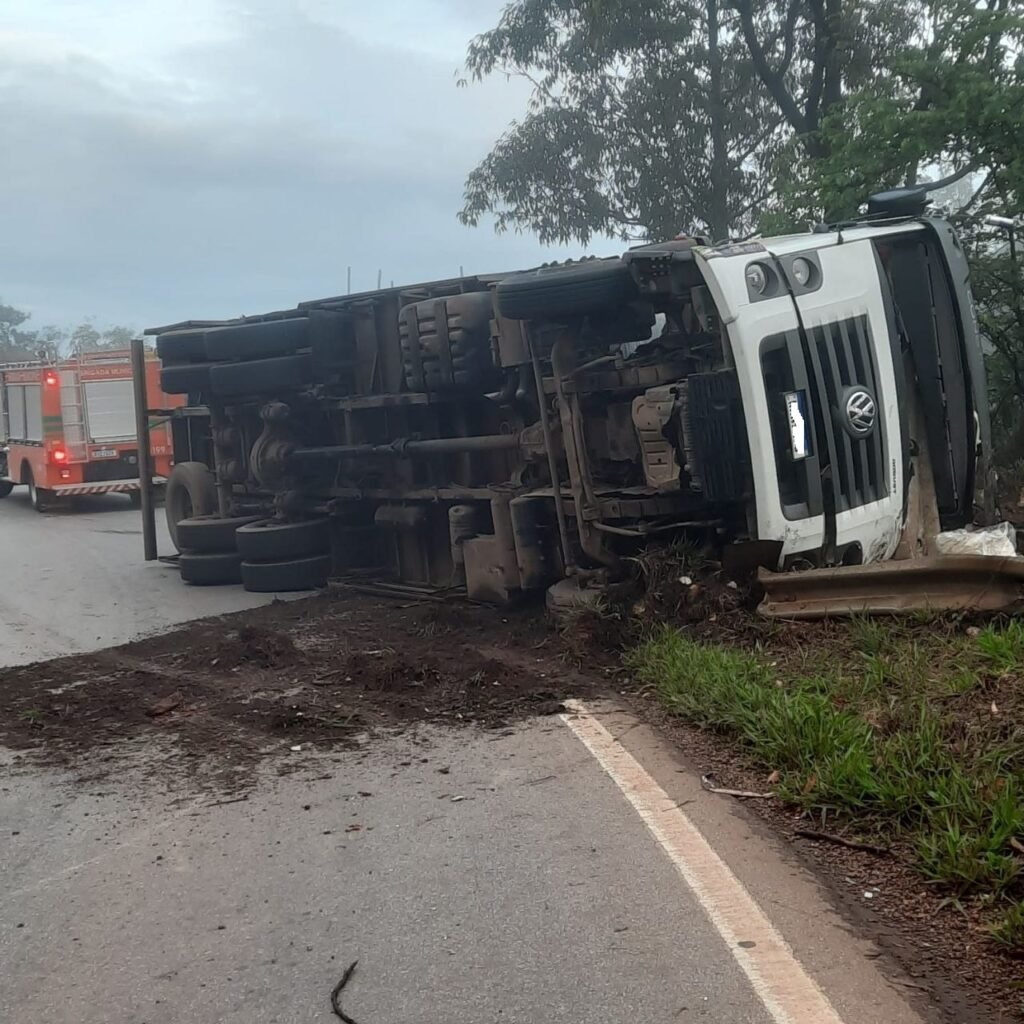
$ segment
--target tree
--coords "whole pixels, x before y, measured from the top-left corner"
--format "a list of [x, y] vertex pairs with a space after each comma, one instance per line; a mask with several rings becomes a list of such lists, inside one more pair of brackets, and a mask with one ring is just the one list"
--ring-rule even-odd
[[126, 349], [137, 333], [131, 328], [123, 326], [111, 326], [101, 331], [95, 327], [91, 320], [87, 319], [76, 326], [72, 331], [70, 337], [70, 351], [74, 354], [79, 355], [90, 352]]
[[104, 330], [101, 336], [103, 348], [116, 349], [127, 349], [137, 332], [131, 328], [123, 326], [113, 326]]
[[30, 318], [30, 314], [14, 307], [0, 303], [0, 363], [31, 360], [47, 356], [51, 350], [55, 328], [43, 328], [39, 330], [27, 330], [22, 327]]
[[684, 229], [720, 238], [749, 228], [769, 186], [761, 171], [768, 154], [781, 142], [780, 118], [759, 85], [736, 28], [736, 16], [722, 0], [655, 0], [638, 4], [624, 0], [517, 0], [506, 8], [497, 27], [470, 42], [467, 69], [475, 80], [497, 72], [526, 78], [533, 87], [526, 117], [513, 123], [467, 179], [462, 222], [475, 225], [491, 213], [499, 230], [529, 228], [544, 242], [588, 242], [597, 233], [625, 238], [670, 237]]
[[29, 330], [24, 327], [31, 315], [17, 308], [0, 303], [0, 363], [33, 360], [56, 361], [65, 353], [80, 355], [87, 352], [126, 349], [137, 333], [130, 327], [114, 325], [99, 331], [88, 318], [69, 331], [51, 325]]
[[1019, 141], [1024, 120], [1024, 84], [1020, 63], [1024, 5], [1018, 0], [985, 0], [984, 4], [957, 0], [928, 0], [914, 33], [892, 48], [886, 69], [858, 77], [853, 88], [826, 112], [817, 127], [820, 150], [784, 185], [789, 207], [810, 215], [814, 209], [834, 217], [850, 216], [870, 191], [918, 181], [922, 174], [936, 178], [940, 167], [983, 172], [969, 207], [979, 207], [997, 193], [1005, 205], [1021, 194], [1011, 181], [1021, 179], [1024, 162]]
[[29, 319], [30, 314], [8, 305], [0, 304], [0, 345], [7, 347], [20, 345], [21, 332], [17, 329]]
[[88, 321], [84, 321], [73, 328], [70, 337], [70, 348], [72, 353], [78, 355], [87, 352], [94, 351], [98, 348], [101, 338], [100, 332]]

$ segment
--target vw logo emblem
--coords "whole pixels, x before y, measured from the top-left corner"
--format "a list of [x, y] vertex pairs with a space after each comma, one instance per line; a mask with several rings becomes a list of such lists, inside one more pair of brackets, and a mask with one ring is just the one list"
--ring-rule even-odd
[[857, 438], [864, 438], [871, 434], [875, 426], [877, 418], [877, 404], [872, 394], [862, 387], [852, 387], [845, 393], [844, 410], [847, 428], [851, 435]]

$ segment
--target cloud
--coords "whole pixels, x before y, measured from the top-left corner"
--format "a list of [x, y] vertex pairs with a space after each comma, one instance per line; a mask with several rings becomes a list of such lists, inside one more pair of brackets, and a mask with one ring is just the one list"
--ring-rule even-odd
[[[35, 323], [66, 323], [85, 315], [140, 326], [188, 318], [256, 312], [342, 291], [349, 265], [355, 288], [373, 287], [380, 268], [385, 281], [408, 282], [466, 272], [512, 269], [562, 255], [525, 237], [464, 228], [456, 222], [464, 177], [524, 103], [522, 89], [498, 81], [458, 90], [453, 77], [463, 49], [440, 55], [453, 38], [485, 28], [496, 19], [496, 9], [471, 28], [471, 7], [460, 0], [428, 0], [438, 29], [430, 37], [412, 31], [423, 21], [401, 22], [403, 3], [394, 4], [378, 21], [323, 16], [323, 3], [252, 0], [243, 7], [188, 0], [206, 11], [209, 33], [182, 33], [169, 51], [141, 37], [138, 50], [152, 59], [121, 60], [122, 47], [69, 41], [47, 30], [0, 33], [0, 177], [0, 229], [7, 244], [0, 248], [0, 299], [32, 309]], [[111, 17], [121, 0], [103, 0]]]

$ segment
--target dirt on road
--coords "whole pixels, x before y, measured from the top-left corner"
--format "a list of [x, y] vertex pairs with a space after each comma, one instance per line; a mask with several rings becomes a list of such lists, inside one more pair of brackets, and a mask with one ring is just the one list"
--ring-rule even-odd
[[[741, 596], [726, 586], [684, 606], [665, 590], [619, 615], [583, 616], [569, 628], [556, 629], [537, 608], [503, 612], [462, 603], [398, 602], [343, 591], [197, 622], [174, 632], [95, 653], [0, 670], [0, 744], [25, 754], [25, 765], [48, 763], [90, 782], [119, 776], [129, 762], [135, 779], [149, 775], [167, 787], [177, 779], [221, 794], [242, 795], [256, 783], [261, 763], [285, 772], [302, 769], [303, 752], [341, 746], [371, 750], [376, 734], [431, 725], [503, 730], [529, 718], [561, 712], [566, 698], [613, 696], [674, 736], [696, 771], [713, 774], [717, 786], [753, 791], [769, 789], [772, 781], [735, 744], [666, 715], [658, 701], [623, 668], [619, 648], [670, 601], [671, 615], [690, 635], [749, 649], [770, 646], [781, 664], [842, 642], [844, 633], [826, 625], [765, 623], [743, 610]], [[1022, 1020], [1019, 962], [993, 946], [972, 908], [927, 885], [908, 865], [898, 845], [886, 856], [800, 836], [800, 832], [834, 829], [773, 798], [746, 804], [794, 843], [794, 848], [828, 879], [838, 905], [901, 964], [911, 989], [942, 995], [928, 1003], [942, 1018], [962, 1022], [977, 1019], [971, 1004], [981, 1002], [1015, 1020]]]
[[63, 658], [0, 671], [0, 743], [48, 763], [77, 770], [87, 765], [90, 776], [116, 771], [120, 751], [130, 752], [132, 740], [171, 740], [171, 763], [162, 757], [159, 771], [182, 767], [195, 782], [229, 789], [250, 784], [257, 759], [289, 754], [295, 746], [361, 745], [376, 731], [429, 723], [504, 728], [526, 717], [561, 712], [564, 697], [592, 693], [599, 684], [570, 670], [542, 618], [530, 611], [497, 615], [491, 610], [437, 603], [404, 604], [341, 592], [198, 622], [175, 632], [86, 655]]

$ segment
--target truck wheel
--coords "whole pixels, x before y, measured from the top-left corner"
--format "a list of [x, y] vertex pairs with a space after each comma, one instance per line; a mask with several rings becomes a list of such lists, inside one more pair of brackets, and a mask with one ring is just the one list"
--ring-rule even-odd
[[636, 295], [636, 288], [627, 266], [621, 260], [614, 258], [543, 267], [503, 279], [496, 288], [498, 310], [503, 316], [517, 320], [524, 320], [584, 314], [592, 311], [609, 308], [629, 300]]
[[241, 556], [234, 552], [198, 553], [186, 551], [179, 556], [179, 567], [181, 578], [184, 582], [200, 585], [238, 584], [241, 580], [240, 568], [241, 564]]
[[136, 490], [127, 492], [130, 505], [133, 509], [140, 509], [142, 503], [141, 490]]
[[332, 557], [325, 554], [292, 560], [271, 562], [255, 562], [243, 561], [241, 566], [242, 580], [245, 589], [250, 592], [271, 593], [310, 590], [325, 587], [332, 567]]
[[156, 348], [158, 356], [165, 362], [203, 362], [206, 358], [204, 341], [206, 330], [186, 330], [165, 333], [157, 337]]
[[262, 394], [275, 394], [288, 390], [297, 389], [312, 381], [312, 358], [308, 355], [292, 355], [244, 362], [213, 364], [209, 366], [209, 390], [215, 395], [225, 397]]
[[165, 488], [165, 511], [168, 531], [175, 547], [179, 552], [186, 545], [179, 543], [177, 529], [180, 522], [185, 519], [212, 514], [217, 508], [217, 496], [213, 475], [205, 464], [197, 462], [183, 462], [174, 466]]
[[30, 467], [26, 466], [24, 473], [25, 482], [28, 488], [30, 502], [33, 508], [38, 512], [45, 512], [52, 498], [52, 492], [46, 489], [38, 488], [35, 483], [33, 473]]
[[8, 497], [15, 486], [13, 482], [5, 480], [0, 480], [0, 499]]
[[299, 349], [309, 346], [309, 320], [304, 317], [281, 320], [260, 322], [223, 327], [210, 330], [205, 335], [205, 356], [211, 361], [248, 360], [290, 355]]
[[180, 550], [203, 554], [210, 553], [237, 552], [235, 533], [238, 528], [254, 522], [259, 517], [220, 517], [215, 514], [183, 519], [177, 523], [177, 541], [181, 545]]
[[323, 518], [299, 522], [285, 523], [269, 519], [254, 522], [239, 528], [235, 536], [238, 550], [247, 562], [264, 562], [322, 554], [330, 550], [330, 519]]
[[180, 365], [164, 365], [160, 372], [161, 388], [166, 394], [191, 394], [209, 391], [211, 366], [207, 364], [182, 364]]

